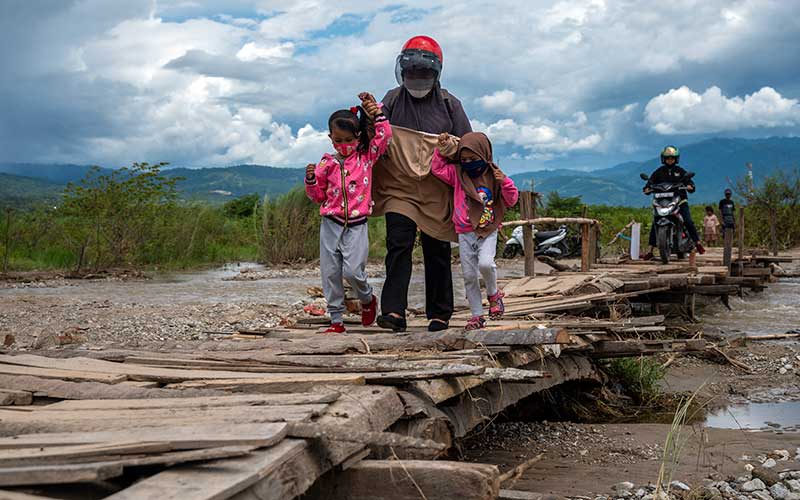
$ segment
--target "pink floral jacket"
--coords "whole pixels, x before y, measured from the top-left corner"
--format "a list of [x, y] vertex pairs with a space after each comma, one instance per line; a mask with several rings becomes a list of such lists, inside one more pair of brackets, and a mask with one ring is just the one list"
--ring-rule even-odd
[[314, 180], [310, 182], [306, 179], [306, 193], [315, 203], [321, 203], [320, 215], [331, 218], [343, 225], [356, 225], [366, 222], [367, 216], [372, 213], [374, 203], [372, 199], [372, 167], [379, 157], [387, 150], [392, 134], [391, 126], [385, 117], [379, 116], [375, 121], [375, 134], [366, 151], [359, 151], [341, 160], [332, 154], [326, 153], [316, 167]]
[[[456, 165], [443, 156], [437, 148], [434, 153], [431, 165], [431, 172], [437, 177], [454, 189], [454, 210], [452, 219], [456, 230], [457, 235], [476, 231], [469, 218], [469, 210], [465, 191], [459, 179]], [[518, 190], [510, 177], [506, 176], [501, 183], [501, 196], [499, 197], [506, 207], [512, 207], [517, 203], [519, 195]], [[498, 199], [497, 194], [493, 194], [494, 198]]]

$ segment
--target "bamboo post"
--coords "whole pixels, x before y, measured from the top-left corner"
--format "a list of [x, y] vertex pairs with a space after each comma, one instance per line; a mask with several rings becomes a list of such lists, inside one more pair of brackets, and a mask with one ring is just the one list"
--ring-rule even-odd
[[730, 270], [731, 263], [732, 257], [732, 248], [734, 232], [733, 228], [724, 228], [724, 241], [723, 260], [723, 264]]
[[592, 242], [590, 236], [590, 225], [586, 224], [581, 224], [581, 271], [586, 272], [590, 270], [591, 266], [591, 258], [590, 258]]
[[[525, 276], [535, 276], [535, 250], [533, 236], [533, 230], [530, 224], [525, 224], [523, 227], [523, 244], [525, 261], [524, 268], [524, 272]], [[523, 219], [529, 220], [534, 218], [532, 203], [532, 193], [529, 191], [520, 191], [520, 213]]]
[[745, 207], [741, 206], [739, 209], [738, 236], [738, 257], [739, 261], [738, 266], [738, 276], [743, 276], [744, 260], [744, 244], [745, 222]]

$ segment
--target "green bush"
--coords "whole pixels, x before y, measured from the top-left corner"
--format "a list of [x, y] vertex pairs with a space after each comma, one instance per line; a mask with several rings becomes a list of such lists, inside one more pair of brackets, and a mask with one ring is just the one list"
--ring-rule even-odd
[[667, 372], [656, 359], [642, 356], [638, 358], [618, 358], [611, 361], [605, 366], [605, 370], [612, 382], [619, 383], [637, 404], [645, 405], [653, 401], [661, 394], [660, 383]]

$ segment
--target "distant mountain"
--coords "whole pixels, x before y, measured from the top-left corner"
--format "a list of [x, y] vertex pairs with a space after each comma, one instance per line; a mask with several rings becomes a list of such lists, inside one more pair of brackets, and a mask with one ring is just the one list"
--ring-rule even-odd
[[[223, 202], [241, 196], [253, 193], [275, 197], [288, 191], [302, 182], [305, 170], [297, 168], [279, 168], [257, 165], [238, 165], [229, 167], [197, 168], [166, 168], [161, 172], [169, 177], [183, 177], [176, 186], [184, 198], [216, 202]], [[17, 202], [28, 203], [50, 197], [53, 192], [60, 192], [68, 182], [78, 183], [92, 167], [87, 165], [51, 164], [0, 163], [0, 174], [5, 174], [15, 178], [6, 180], [0, 188], [0, 203], [13, 204]], [[114, 170], [103, 168], [100, 174], [109, 175]], [[40, 181], [34, 185], [33, 180]]]
[[[62, 164], [41, 164], [19, 163], [0, 163], [0, 173], [3, 173], [32, 178], [37, 178], [64, 185], [70, 182], [77, 182], [81, 180], [92, 167], [88, 165]], [[105, 174], [109, 174], [113, 170], [104, 168], [100, 171]]]
[[[727, 185], [727, 178], [735, 179], [746, 174], [745, 163], [752, 162], [756, 180], [779, 169], [790, 170], [800, 166], [800, 137], [775, 137], [764, 139], [712, 139], [680, 147], [682, 166], [696, 173], [697, 192], [691, 199], [699, 203], [718, 201]], [[643, 206], [650, 202], [641, 192], [643, 183], [639, 178], [639, 172], [651, 173], [659, 164], [658, 156], [654, 155], [651, 159], [640, 162], [624, 162], [610, 168], [590, 171], [563, 169], [535, 171], [511, 175], [521, 189], [529, 189], [531, 179], [535, 179], [535, 189], [540, 192], [558, 191], [562, 196], [580, 196], [588, 204]], [[252, 193], [275, 197], [302, 183], [304, 171], [298, 168], [279, 168], [257, 165], [238, 165], [227, 167], [195, 168], [168, 168], [163, 171], [166, 175], [185, 178], [177, 184], [185, 199], [198, 199], [218, 203]], [[54, 198], [67, 182], [78, 182], [91, 167], [85, 165], [0, 163], [0, 172], [12, 176], [0, 178], [0, 204]], [[110, 169], [103, 169], [104, 174], [111, 173]]]
[[[747, 171], [745, 164], [751, 161], [756, 182], [762, 177], [778, 170], [790, 170], [800, 167], [800, 137], [774, 137], [763, 139], [730, 139], [716, 138], [680, 147], [682, 167], [696, 173], [697, 192], [689, 198], [694, 202], [703, 203], [718, 201], [723, 195], [724, 188], [729, 187], [728, 179], [735, 180], [745, 175]], [[648, 203], [647, 198], [640, 193], [644, 182], [639, 179], [639, 173], [652, 173], [660, 164], [659, 156], [641, 162], [625, 162], [612, 167], [588, 172], [566, 170], [521, 173], [511, 176], [515, 181], [535, 179], [536, 190], [540, 192], [558, 191], [562, 196], [581, 195], [586, 204], [616, 204], [632, 206], [641, 206]], [[559, 176], [553, 176], [551, 172], [558, 172]]]
[[244, 195], [255, 193], [272, 197], [285, 193], [302, 182], [304, 175], [304, 169], [296, 168], [279, 168], [257, 165], [236, 165], [238, 166], [189, 169], [190, 168], [173, 168], [162, 171], [165, 175], [185, 178], [177, 184], [178, 189], [183, 193], [185, 197], [213, 201], [226, 201]]
[[0, 174], [0, 207], [17, 207], [26, 206], [34, 203], [49, 202], [57, 202], [64, 187], [62, 184], [51, 182], [44, 179], [1, 173]]

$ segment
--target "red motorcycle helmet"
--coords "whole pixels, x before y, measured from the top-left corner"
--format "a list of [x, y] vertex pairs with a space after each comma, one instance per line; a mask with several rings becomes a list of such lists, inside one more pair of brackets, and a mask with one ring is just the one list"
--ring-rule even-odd
[[441, 73], [443, 58], [441, 47], [433, 38], [426, 36], [416, 36], [411, 38], [404, 44], [396, 62], [395, 73], [398, 84], [402, 85], [415, 97], [424, 97], [431, 90], [438, 80]]

